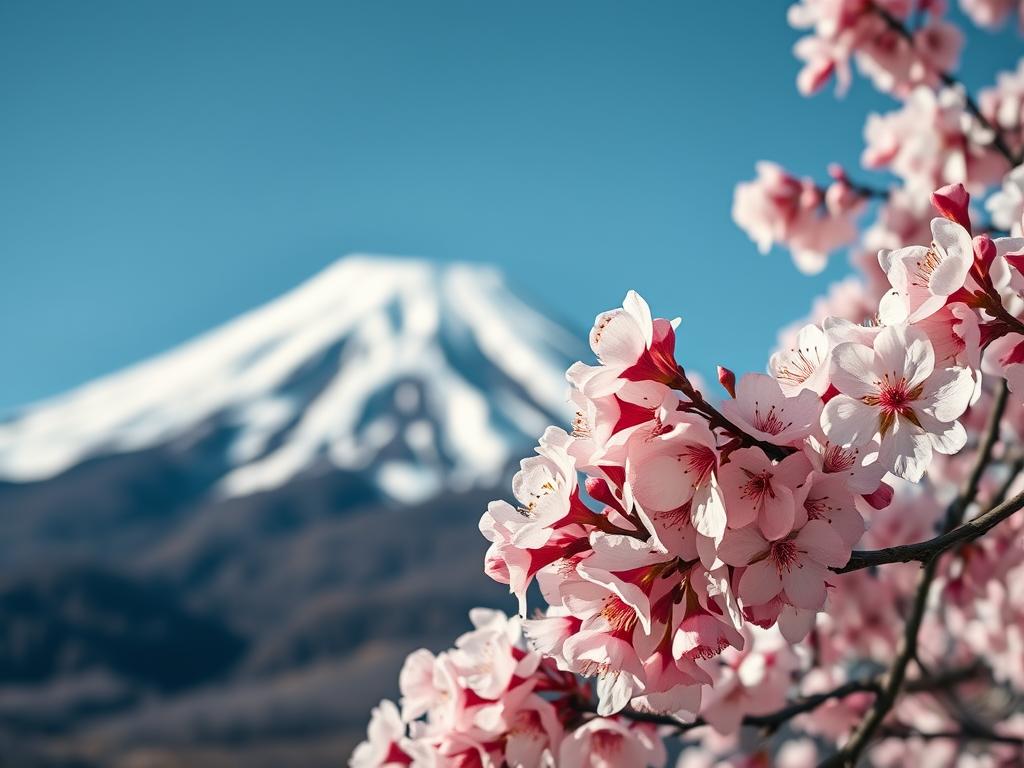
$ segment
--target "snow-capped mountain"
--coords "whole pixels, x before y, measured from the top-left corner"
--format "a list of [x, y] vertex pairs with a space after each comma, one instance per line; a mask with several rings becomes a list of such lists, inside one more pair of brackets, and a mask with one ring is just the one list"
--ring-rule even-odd
[[465, 628], [466, 612], [475, 605], [513, 608], [507, 590], [482, 574], [486, 543], [475, 526], [488, 500], [510, 492], [511, 470], [549, 423], [568, 423], [563, 371], [586, 352], [580, 338], [511, 294], [497, 270], [486, 267], [355, 256], [343, 259], [288, 294], [170, 352], [21, 411], [0, 425], [0, 753], [16, 765], [304, 766], [340, 766], [365, 731], [367, 712], [383, 697], [393, 697], [403, 657], [417, 647], [443, 648]]
[[169, 352], [30, 407], [0, 425], [0, 481], [38, 481], [53, 477], [88, 459], [172, 444], [182, 449], [202, 441], [204, 472], [216, 467], [210, 490], [222, 497], [240, 496], [281, 487], [298, 477], [335, 468], [362, 474], [395, 501], [416, 502], [441, 491], [491, 485], [548, 423], [566, 422], [564, 368], [582, 353], [579, 337], [515, 297], [493, 267], [358, 256], [348, 256], [283, 296]]

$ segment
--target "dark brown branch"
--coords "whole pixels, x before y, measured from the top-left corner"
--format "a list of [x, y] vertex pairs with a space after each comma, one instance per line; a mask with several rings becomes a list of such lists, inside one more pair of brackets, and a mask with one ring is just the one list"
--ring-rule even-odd
[[[764, 715], [748, 715], [743, 718], [742, 725], [764, 729], [773, 732], [795, 717], [813, 711], [830, 700], [841, 699], [855, 693], [868, 692], [878, 695], [882, 689], [882, 677], [874, 677], [852, 680], [831, 690], [795, 699], [780, 709]], [[910, 693], [920, 693], [945, 690], [955, 685], [975, 678], [986, 670], [979, 663], [940, 672], [934, 675], [907, 681], [905, 690]], [[618, 713], [623, 717], [637, 721], [673, 727], [680, 734], [709, 724], [701, 717], [690, 723], [683, 723], [673, 717], [628, 709]], [[591, 704], [588, 711], [596, 711]]]
[[[814, 710], [829, 700], [843, 698], [854, 693], [865, 692], [872, 692], [877, 694], [880, 690], [880, 683], [877, 677], [850, 681], [829, 691], [796, 699], [777, 711], [764, 715], [746, 715], [741, 722], [745, 726], [763, 728], [773, 731], [796, 716]], [[700, 717], [689, 723], [684, 723], [670, 716], [643, 712], [627, 709], [618, 714], [635, 721], [675, 727], [678, 733], [683, 733], [707, 725], [707, 721]]]
[[836, 573], [845, 573], [879, 565], [901, 562], [929, 562], [951, 548], [977, 539], [1024, 507], [1024, 492], [1021, 492], [979, 516], [958, 526], [953, 530], [926, 541], [917, 543], [867, 551], [854, 551], [847, 565], [841, 568], [833, 569]]
[[936, 558], [930, 560], [920, 573], [913, 606], [904, 628], [904, 632], [896, 656], [885, 677], [881, 693], [843, 748], [820, 764], [819, 768], [855, 768], [859, 756], [895, 703], [903, 683], [908, 664], [916, 654], [918, 634], [927, 604], [928, 595], [939, 562]]
[[881, 738], [920, 739], [927, 741], [938, 740], [954, 740], [962, 742], [979, 741], [1024, 747], [1024, 738], [1000, 734], [987, 729], [971, 725], [964, 725], [960, 730], [932, 732], [920, 731], [901, 724], [885, 725], [879, 732]]

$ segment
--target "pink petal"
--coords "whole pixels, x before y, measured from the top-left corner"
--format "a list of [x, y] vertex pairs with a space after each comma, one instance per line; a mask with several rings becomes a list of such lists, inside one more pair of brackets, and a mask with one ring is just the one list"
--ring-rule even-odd
[[850, 550], [829, 523], [824, 520], [810, 520], [800, 531], [797, 535], [796, 540], [798, 547], [819, 563], [832, 567], [841, 567], [849, 561]]
[[744, 566], [768, 551], [768, 543], [753, 526], [728, 531], [719, 547], [718, 556], [725, 563], [732, 566]]
[[776, 484], [774, 495], [766, 496], [759, 518], [759, 526], [762, 533], [769, 541], [781, 539], [792, 530], [795, 517], [793, 494], [789, 489]]
[[825, 580], [828, 572], [824, 567], [808, 559], [802, 559], [798, 565], [782, 574], [782, 580], [786, 596], [793, 605], [799, 608], [818, 610], [823, 604], [827, 595], [825, 585]]
[[766, 559], [753, 564], [746, 569], [740, 579], [738, 590], [739, 597], [743, 600], [746, 605], [759, 605], [767, 602], [779, 594], [782, 588], [782, 578], [774, 564], [770, 560]]

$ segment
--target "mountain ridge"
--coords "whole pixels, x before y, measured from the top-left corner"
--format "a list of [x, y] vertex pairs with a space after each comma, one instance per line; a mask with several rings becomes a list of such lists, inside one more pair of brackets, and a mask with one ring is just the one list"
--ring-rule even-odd
[[244, 495], [278, 486], [307, 471], [326, 466], [360, 472], [390, 447], [391, 460], [379, 464], [377, 483], [390, 496], [415, 502], [449, 487], [461, 489], [490, 483], [511, 458], [510, 445], [539, 432], [548, 421], [564, 416], [564, 364], [580, 346], [576, 336], [514, 296], [493, 267], [354, 254], [341, 259], [287, 293], [177, 347], [24, 409], [0, 424], [0, 480], [19, 482], [48, 479], [92, 457], [141, 450], [216, 428], [230, 430], [222, 458], [227, 465], [215, 488], [221, 495]]
[[[466, 627], [466, 611], [479, 604], [515, 610], [506, 589], [481, 572], [486, 543], [475, 526], [489, 499], [509, 495], [512, 471], [548, 423], [569, 423], [564, 369], [585, 352], [577, 336], [518, 298], [490, 267], [349, 256], [278, 299], [173, 350], [27, 408], [0, 424], [0, 603], [20, 606], [0, 630], [0, 723], [0, 749], [12, 764], [34, 766], [220, 768], [225, 765], [340, 766], [364, 732], [370, 708], [384, 696], [395, 697], [401, 659], [417, 646], [441, 650]], [[220, 653], [198, 667], [186, 656], [213, 641]], [[26, 637], [45, 642], [45, 656], [24, 655]], [[141, 601], [154, 602], [145, 624], [132, 628]], [[152, 670], [181, 670], [180, 685], [169, 685]]]

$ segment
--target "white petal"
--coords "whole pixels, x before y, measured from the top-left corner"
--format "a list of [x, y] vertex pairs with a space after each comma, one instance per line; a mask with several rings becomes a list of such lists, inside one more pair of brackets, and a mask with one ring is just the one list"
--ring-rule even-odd
[[933, 293], [943, 296], [949, 296], [963, 285], [973, 261], [973, 244], [969, 233], [959, 224], [944, 218], [934, 218], [931, 224], [933, 239], [943, 256], [942, 260], [932, 273], [929, 280], [929, 288]]
[[879, 414], [877, 410], [860, 401], [844, 395], [836, 395], [824, 407], [821, 418], [821, 426], [829, 441], [838, 445], [863, 444], [869, 442], [879, 430]]
[[880, 459], [886, 461], [893, 474], [911, 482], [919, 482], [931, 461], [932, 451], [932, 443], [930, 437], [920, 429], [909, 423], [901, 416], [896, 419], [892, 430], [884, 441]]
[[970, 370], [965, 368], [949, 368], [938, 372], [930, 378], [925, 388], [924, 397], [927, 402], [926, 409], [940, 421], [951, 422], [959, 418], [967, 409], [974, 391], [974, 380]]
[[877, 391], [878, 376], [875, 372], [875, 354], [873, 350], [863, 345], [852, 342], [844, 342], [836, 346], [832, 352], [832, 366], [831, 377], [832, 383], [841, 393], [858, 399]]

